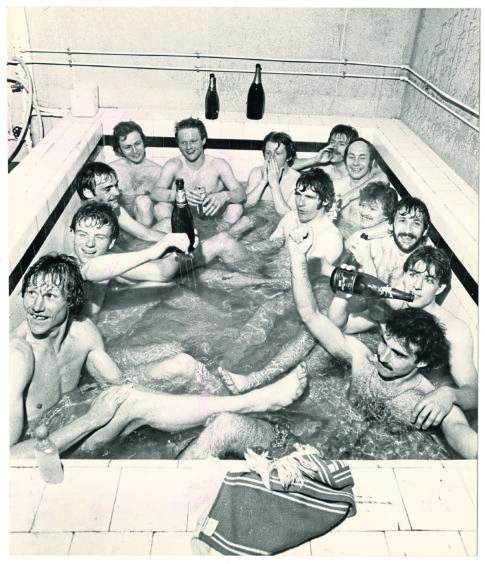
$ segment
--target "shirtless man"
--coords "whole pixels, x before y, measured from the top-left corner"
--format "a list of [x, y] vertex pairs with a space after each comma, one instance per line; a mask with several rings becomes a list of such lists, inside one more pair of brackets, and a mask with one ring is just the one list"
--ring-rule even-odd
[[[150, 390], [139, 385], [120, 386], [124, 381], [118, 367], [105, 351], [101, 335], [91, 320], [78, 316], [84, 299], [82, 277], [73, 258], [62, 255], [45, 255], [26, 272], [21, 288], [27, 319], [11, 334], [10, 429], [10, 452], [13, 457], [34, 457], [34, 441], [26, 432], [27, 426], [34, 428], [61, 399], [63, 395], [77, 388], [83, 366], [102, 385], [114, 386], [99, 396], [87, 413], [57, 429], [50, 428], [51, 439], [62, 452], [95, 431], [83, 445], [87, 450], [144, 425], [171, 432], [201, 425], [212, 415], [229, 411], [248, 413], [276, 410], [288, 405], [301, 395], [306, 385], [305, 367], [300, 367], [275, 384], [240, 396], [174, 395]], [[188, 355], [182, 354], [178, 359], [152, 363], [139, 367], [140, 373], [149, 373], [150, 379], [155, 380], [171, 370], [193, 377], [200, 364]]]
[[[357, 338], [343, 334], [320, 310], [309, 279], [306, 255], [313, 242], [311, 230], [300, 228], [289, 234], [288, 243], [291, 258], [293, 295], [298, 312], [309, 329], [330, 354], [348, 362], [351, 366], [349, 398], [353, 404], [363, 400], [379, 401], [393, 420], [420, 428], [421, 424], [414, 412], [416, 406], [423, 396], [433, 391], [434, 387], [422, 373], [442, 363], [448, 355], [448, 344], [443, 330], [432, 315], [419, 309], [410, 309], [394, 312], [381, 327], [381, 340], [375, 354]], [[271, 423], [232, 414], [221, 414], [213, 419], [196, 440], [187, 450], [186, 455], [191, 458], [204, 458], [214, 452], [219, 453], [223, 450], [242, 453], [247, 445], [255, 445], [269, 450], [273, 439], [273, 429]], [[465, 458], [476, 459], [478, 447], [477, 433], [469, 426], [463, 412], [454, 405], [441, 422], [441, 428], [449, 445]]]
[[294, 197], [294, 191], [299, 175], [292, 167], [296, 157], [296, 149], [294, 143], [289, 135], [283, 132], [271, 132], [263, 139], [263, 153], [265, 161], [263, 165], [253, 168], [250, 173], [246, 190], [247, 196], [246, 207], [255, 206], [269, 187], [276, 212], [281, 216], [292, 210], [297, 209]]
[[[207, 132], [205, 126], [198, 118], [187, 118], [175, 124], [175, 138], [182, 156], [169, 159], [164, 165], [160, 179], [150, 195], [152, 201], [164, 203], [166, 221], [168, 222], [172, 212], [172, 204], [175, 200], [175, 178], [183, 178], [188, 202], [192, 206], [203, 205], [203, 212], [205, 216], [216, 217], [220, 220], [219, 230], [226, 230], [240, 219], [243, 213], [243, 203], [247, 197], [243, 187], [235, 177], [231, 167], [226, 160], [210, 156], [205, 154], [205, 147], [207, 139]], [[205, 187], [206, 194], [203, 198], [195, 189], [199, 186]]]
[[[302, 327], [290, 341], [284, 344], [273, 358], [261, 369], [245, 375], [232, 372], [219, 367], [219, 372], [223, 378], [226, 385], [233, 393], [240, 393], [269, 382], [294, 367], [311, 353], [315, 346], [315, 339], [306, 329]], [[344, 242], [346, 246], [352, 246], [362, 239], [360, 234], [365, 233], [369, 240], [387, 236], [390, 228], [389, 219], [398, 200], [397, 193], [390, 185], [379, 182], [371, 182], [362, 189], [359, 203], [360, 217], [360, 228]], [[348, 260], [354, 256], [349, 252], [343, 254], [339, 262], [351, 261]], [[331, 274], [331, 268], [325, 267], [328, 275]]]
[[[152, 161], [146, 157], [146, 138], [141, 127], [133, 121], [119, 122], [113, 129], [113, 150], [120, 158], [108, 164], [116, 171], [119, 183], [119, 190], [121, 194], [121, 203], [128, 213], [140, 223], [148, 227], [152, 226], [154, 219], [158, 219], [161, 213], [153, 203], [149, 195], [151, 191], [161, 176], [162, 166]], [[162, 231], [169, 231], [161, 226], [153, 227]]]
[[165, 232], [153, 229], [144, 225], [132, 217], [123, 206], [119, 205], [120, 193], [118, 186], [118, 180], [116, 172], [113, 168], [106, 164], [101, 162], [92, 162], [83, 166], [74, 180], [79, 197], [84, 201], [90, 199], [110, 205], [117, 216], [120, 229], [132, 236], [145, 241], [156, 242], [163, 238], [170, 229]]
[[[409, 196], [399, 201], [395, 207], [390, 218], [392, 229], [391, 235], [370, 241], [361, 239], [348, 246], [357, 261], [361, 266], [359, 270], [374, 276], [388, 285], [395, 287], [399, 285], [402, 279], [403, 271], [403, 265], [409, 255], [418, 247], [426, 244], [426, 239], [430, 224], [430, 217], [427, 207], [421, 200]], [[347, 324], [351, 323], [352, 333], [365, 331], [375, 325], [369, 305], [375, 306], [379, 300], [364, 300], [360, 297], [354, 296], [349, 300], [351, 315], [342, 306], [342, 297], [336, 296], [332, 301], [329, 307], [328, 314], [330, 318], [342, 331], [347, 332]]]
[[169, 233], [163, 239], [144, 249], [130, 252], [108, 252], [113, 248], [119, 231], [117, 218], [111, 206], [94, 200], [88, 200], [75, 214], [71, 222], [71, 231], [73, 238], [73, 254], [79, 265], [83, 279], [87, 282], [85, 288], [87, 296], [86, 313], [95, 320], [103, 304], [110, 280], [115, 278], [130, 282], [146, 281], [159, 283], [170, 281], [177, 273], [180, 266], [175, 252], [166, 251], [176, 249], [188, 255], [189, 240], [186, 234], [176, 233]]

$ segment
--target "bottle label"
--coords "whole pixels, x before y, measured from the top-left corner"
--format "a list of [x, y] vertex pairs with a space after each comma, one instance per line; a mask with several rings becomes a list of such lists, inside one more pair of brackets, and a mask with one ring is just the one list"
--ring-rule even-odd
[[376, 288], [377, 293], [382, 297], [387, 298], [393, 298], [394, 296], [393, 288], [389, 286], [384, 286]]
[[176, 205], [180, 207], [184, 207], [186, 204], [186, 198], [184, 190], [177, 190], [176, 192], [176, 196], [175, 201]]
[[353, 294], [355, 281], [357, 275], [357, 271], [349, 271], [344, 269], [336, 268], [332, 274], [330, 283], [333, 291], [335, 292], [338, 290], [344, 293], [349, 294]]

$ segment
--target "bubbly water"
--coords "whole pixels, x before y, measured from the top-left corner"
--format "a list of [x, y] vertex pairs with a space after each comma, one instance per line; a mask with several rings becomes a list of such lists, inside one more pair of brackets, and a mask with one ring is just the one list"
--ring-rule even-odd
[[[229, 267], [218, 260], [193, 272], [181, 264], [181, 276], [164, 288], [125, 289], [117, 284], [110, 288], [99, 322], [108, 351], [124, 370], [131, 372], [144, 369], [140, 363], [166, 358], [183, 351], [204, 362], [214, 374], [219, 364], [228, 370], [245, 374], [263, 367], [284, 346], [304, 328], [296, 311], [289, 284], [286, 290], [271, 284], [244, 287], [241, 281], [249, 271], [264, 277], [270, 275], [280, 268], [288, 274], [287, 252], [283, 249], [263, 261], [255, 253], [255, 260]], [[312, 444], [321, 450], [324, 457], [334, 459], [443, 459], [456, 457], [444, 444], [443, 439], [436, 433], [417, 431], [393, 420], [382, 406], [366, 401], [357, 406], [351, 405], [347, 397], [349, 381], [344, 365], [327, 354], [322, 347], [315, 345], [307, 358], [308, 386], [302, 397], [285, 410], [260, 416], [290, 430], [293, 438], [303, 444]], [[200, 428], [174, 433], [165, 433], [145, 427], [132, 433], [129, 437], [115, 441], [93, 456], [119, 459], [140, 458], [174, 459], [199, 433]], [[279, 220], [270, 203], [262, 202], [258, 207], [245, 211], [254, 221], [254, 227], [241, 238], [247, 246], [268, 238]], [[230, 394], [216, 376], [204, 382], [164, 381], [157, 383], [157, 388], [166, 392]], [[88, 386], [85, 392], [76, 392], [58, 412], [63, 412], [65, 418], [76, 416], [86, 409], [91, 391]], [[327, 278], [322, 278], [314, 285], [321, 310], [325, 310], [331, 298]], [[202, 221], [195, 216], [200, 238], [204, 239], [215, 233], [215, 221]], [[377, 332], [361, 334], [361, 339], [374, 349], [377, 342]], [[350, 225], [341, 225], [344, 234], [349, 233]], [[278, 455], [285, 454], [283, 445]]]

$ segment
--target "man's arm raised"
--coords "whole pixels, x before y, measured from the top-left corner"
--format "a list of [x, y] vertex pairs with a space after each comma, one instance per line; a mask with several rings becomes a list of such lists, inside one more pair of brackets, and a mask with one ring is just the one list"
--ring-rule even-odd
[[340, 330], [328, 317], [321, 313], [309, 279], [306, 255], [312, 244], [313, 236], [311, 229], [307, 230], [303, 227], [290, 232], [287, 238], [287, 243], [291, 259], [292, 281], [292, 286], [295, 303], [299, 314], [304, 322], [312, 333], [330, 354], [352, 362], [352, 350], [350, 338], [344, 335]]

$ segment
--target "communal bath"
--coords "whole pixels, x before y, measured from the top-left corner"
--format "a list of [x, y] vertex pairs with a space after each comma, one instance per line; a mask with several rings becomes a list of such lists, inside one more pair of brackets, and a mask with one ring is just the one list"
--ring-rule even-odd
[[[126, 289], [114, 283], [108, 294], [99, 322], [108, 350], [124, 369], [133, 369], [133, 364], [183, 351], [204, 362], [214, 374], [217, 366], [243, 373], [261, 368], [290, 340], [301, 323], [292, 302], [291, 290], [283, 290], [271, 283], [251, 287], [239, 287], [229, 275], [232, 269], [215, 260], [209, 267], [199, 269], [187, 280], [176, 279], [174, 284], [162, 289]], [[474, 228], [467, 220], [452, 233], [446, 231], [452, 210], [446, 210], [432, 195], [440, 188], [433, 178], [433, 173], [448, 174], [450, 184], [454, 174], [398, 120], [297, 117], [266, 116], [262, 123], [240, 123], [235, 115], [232, 121], [207, 122], [209, 139], [207, 152], [228, 159], [238, 179], [244, 181], [252, 167], [261, 163], [260, 141], [269, 130], [286, 130], [297, 143], [298, 155], [310, 154], [320, 147], [334, 123], [352, 121], [361, 135], [373, 141], [387, 164], [391, 181], [402, 195], [408, 192], [427, 201], [434, 225], [443, 237], [434, 232], [433, 242], [452, 250], [454, 274], [451, 292], [446, 299], [448, 307], [474, 326], [476, 322], [476, 277], [473, 246]], [[384, 413], [376, 413], [376, 405], [354, 411], [346, 398], [347, 381], [342, 375], [344, 367], [317, 349], [309, 357], [309, 386], [302, 398], [282, 412], [271, 415], [271, 420], [290, 430], [297, 441], [319, 446], [328, 458], [365, 459], [439, 459], [456, 458], [438, 434], [404, 430], [399, 425], [391, 424]], [[35, 220], [37, 231], [16, 263], [11, 251], [11, 325], [21, 316], [15, 285], [33, 257], [62, 248], [65, 229], [80, 201], [69, 186], [74, 175], [86, 159], [110, 162], [115, 156], [110, 145], [113, 124], [124, 119], [132, 119], [140, 123], [149, 137], [147, 156], [161, 164], [178, 153], [173, 138], [173, 121], [159, 121], [133, 111], [101, 110], [95, 119], [67, 118], [55, 129], [11, 176], [14, 183], [19, 182], [33, 169], [37, 150], [37, 164], [46, 171], [46, 183], [62, 178], [57, 186], [51, 186], [44, 208], [40, 202]], [[199, 432], [200, 428], [172, 435], [143, 428], [89, 456], [98, 458], [176, 458]], [[241, 240], [248, 242], [266, 238], [279, 219], [268, 201], [247, 212], [256, 225]], [[204, 382], [164, 382], [160, 390], [176, 393], [189, 392], [228, 393], [217, 377]], [[434, 165], [428, 180], [412, 178], [415, 171], [409, 164], [419, 149], [421, 162], [427, 158], [427, 172]], [[64, 417], [83, 409], [83, 400], [74, 394], [73, 405], [54, 415]], [[469, 203], [474, 217], [472, 190], [456, 185], [456, 196]], [[200, 236], [204, 238], [212, 234], [209, 223], [197, 219]], [[330, 293], [327, 281], [321, 283], [322, 308], [329, 302]], [[63, 156], [64, 162], [54, 163], [60, 156], [56, 146], [69, 142], [72, 147]], [[288, 305], [284, 314], [267, 304], [284, 303]], [[362, 337], [373, 344], [377, 335], [370, 333]], [[250, 273], [252, 265], [245, 265], [244, 270]], [[81, 138], [72, 137], [77, 128]], [[66, 456], [87, 456], [72, 452]], [[305, 121], [314, 124], [305, 128]]]

